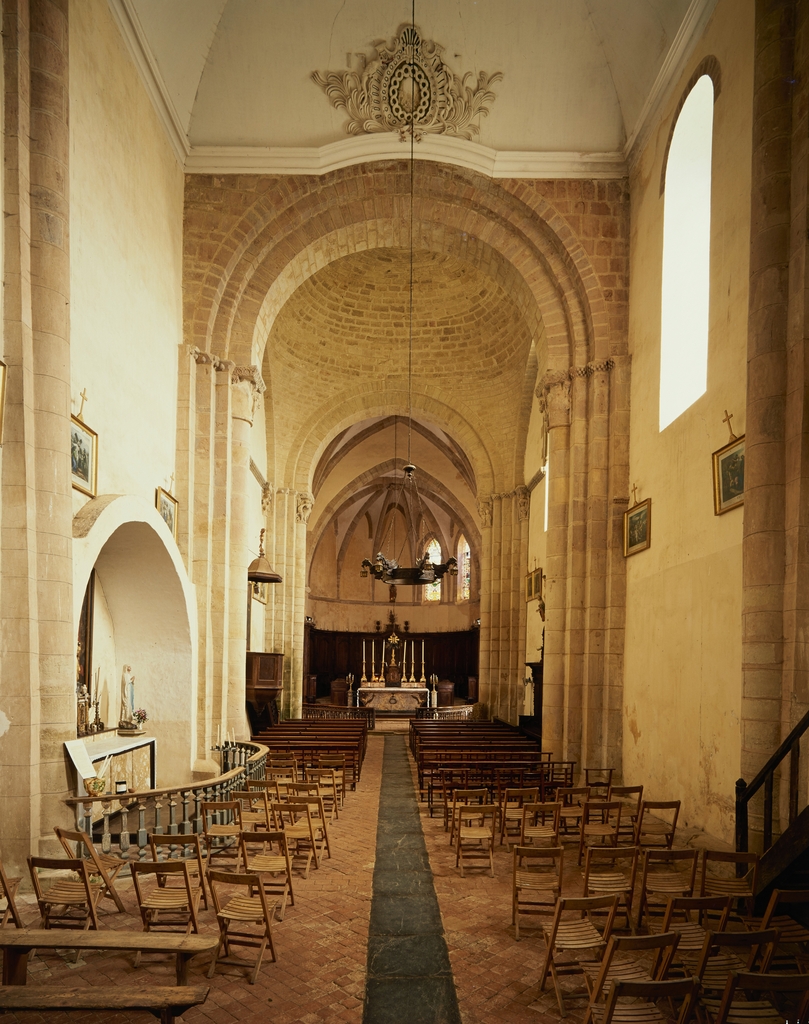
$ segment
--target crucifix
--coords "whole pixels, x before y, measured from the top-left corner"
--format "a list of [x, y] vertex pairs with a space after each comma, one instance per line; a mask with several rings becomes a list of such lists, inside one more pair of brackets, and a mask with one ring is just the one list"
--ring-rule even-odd
[[734, 415], [729, 413], [726, 409], [725, 411], [725, 415], [722, 421], [727, 424], [729, 432], [729, 444], [737, 439], [737, 435], [732, 431], [731, 421]]
[[173, 486], [175, 477], [173, 472], [170, 477], [170, 486], [169, 491], [173, 496]]
[[81, 405], [79, 411], [76, 418], [83, 421], [83, 408], [86, 401], [87, 401], [86, 388], [84, 388], [80, 395], [81, 401]]
[[633, 505], [637, 505], [637, 489], [636, 485], [633, 484], [631, 489], [632, 491], [633, 498], [632, 499]]

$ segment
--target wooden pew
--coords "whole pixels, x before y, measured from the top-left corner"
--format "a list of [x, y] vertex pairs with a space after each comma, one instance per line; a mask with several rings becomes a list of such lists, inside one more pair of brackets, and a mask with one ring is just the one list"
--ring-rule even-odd
[[219, 941], [219, 935], [190, 935], [122, 930], [98, 931], [27, 929], [0, 930], [0, 948], [4, 952], [2, 982], [4, 986], [25, 986], [27, 978], [27, 965], [29, 953], [36, 949], [49, 949], [103, 950], [121, 952], [167, 953], [176, 955], [176, 979], [179, 986], [187, 986], [189, 962], [196, 955], [215, 952]]
[[97, 1010], [112, 1011], [140, 1010], [150, 1012], [164, 1024], [174, 1024], [176, 1018], [192, 1007], [204, 1002], [210, 990], [207, 985], [191, 986], [156, 986], [149, 983], [137, 987], [107, 986], [88, 986], [65, 988], [60, 985], [25, 986], [15, 985], [0, 987], [0, 1011], [41, 1011]]

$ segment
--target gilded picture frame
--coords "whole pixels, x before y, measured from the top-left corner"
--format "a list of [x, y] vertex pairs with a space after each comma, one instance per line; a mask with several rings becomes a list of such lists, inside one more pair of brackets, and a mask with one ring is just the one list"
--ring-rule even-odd
[[257, 582], [251, 582], [251, 594], [253, 599], [265, 605], [268, 603], [269, 588], [269, 584], [266, 582], [261, 583]]
[[650, 547], [651, 539], [651, 497], [638, 503], [624, 513], [623, 530], [623, 553], [626, 558]]
[[536, 599], [542, 598], [542, 585], [543, 577], [541, 567], [528, 573], [525, 578], [526, 595], [525, 596], [526, 602]]
[[0, 360], [0, 445], [2, 445], [4, 437], [4, 419], [6, 399], [7, 365], [3, 360]]
[[80, 419], [71, 415], [70, 442], [71, 468], [71, 480], [73, 488], [90, 497], [95, 497], [97, 493], [98, 445], [98, 434]]
[[176, 498], [163, 488], [158, 486], [156, 490], [155, 502], [157, 510], [171, 531], [176, 542], [177, 534], [179, 503]]
[[714, 505], [715, 515], [720, 515], [744, 504], [744, 481], [745, 435], [741, 435], [712, 454]]

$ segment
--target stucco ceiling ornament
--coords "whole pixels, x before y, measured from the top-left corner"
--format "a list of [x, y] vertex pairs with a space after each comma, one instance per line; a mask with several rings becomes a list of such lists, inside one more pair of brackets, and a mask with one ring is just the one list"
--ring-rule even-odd
[[411, 131], [418, 142], [424, 134], [443, 134], [469, 140], [480, 133], [474, 118], [488, 115], [490, 105], [496, 98], [490, 87], [503, 79], [502, 73], [479, 72], [476, 80], [473, 72], [467, 72], [461, 77], [448, 68], [441, 58], [443, 47], [433, 41], [423, 40], [417, 26], [403, 25], [390, 45], [383, 40], [374, 41], [375, 57], [360, 71], [342, 71], [312, 72], [312, 80], [323, 89], [335, 109], [345, 109], [349, 117], [344, 129], [348, 135], [398, 131], [403, 142]]

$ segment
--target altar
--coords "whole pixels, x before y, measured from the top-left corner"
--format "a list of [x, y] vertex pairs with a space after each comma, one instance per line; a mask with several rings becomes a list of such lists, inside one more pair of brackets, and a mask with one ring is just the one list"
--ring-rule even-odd
[[359, 706], [373, 708], [378, 711], [410, 712], [427, 705], [429, 691], [427, 687], [368, 686], [361, 686], [357, 689]]

